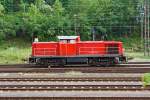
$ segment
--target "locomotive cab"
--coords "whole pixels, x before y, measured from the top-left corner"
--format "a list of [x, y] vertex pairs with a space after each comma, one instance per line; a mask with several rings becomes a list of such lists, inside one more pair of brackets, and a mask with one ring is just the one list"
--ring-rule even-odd
[[80, 41], [80, 37], [78, 36], [58, 36], [59, 41], [58, 44], [59, 52], [59, 56], [75, 56], [76, 54], [76, 46], [77, 42], [79, 42]]

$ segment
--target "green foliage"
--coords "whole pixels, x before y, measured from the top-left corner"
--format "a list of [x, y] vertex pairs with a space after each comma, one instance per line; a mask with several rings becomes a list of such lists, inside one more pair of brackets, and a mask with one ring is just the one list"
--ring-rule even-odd
[[144, 87], [145, 86], [150, 85], [150, 73], [146, 73], [146, 75], [145, 73], [143, 77], [142, 78]]
[[31, 47], [30, 49], [31, 44], [29, 42], [22, 39], [10, 39], [12, 40], [7, 40], [7, 42], [5, 42], [3, 41], [0, 46], [0, 57], [1, 61], [0, 59], [0, 64], [6, 64], [10, 63], [8, 64], [24, 63], [26, 62], [27, 64], [27, 60], [31, 53]]
[[[130, 35], [134, 33], [140, 33], [139, 27], [139, 21], [137, 20], [137, 16], [139, 16], [139, 10], [137, 10], [137, 5], [135, 5], [135, 0], [3, 0], [5, 1], [0, 1], [0, 36], [0, 40], [5, 39], [10, 36], [13, 37], [17, 36], [27, 37], [31, 39], [33, 34], [37, 34], [39, 36], [40, 40], [44, 40], [46, 39], [51, 40], [55, 40], [56, 35], [75, 35], [75, 29], [77, 33], [81, 35], [83, 40], [91, 39], [92, 29], [95, 28], [95, 34], [100, 35], [106, 34], [106, 33], [112, 36], [124, 36], [124, 34], [126, 34]], [[136, 0], [136, 3], [140, 5], [143, 3], [143, 0]], [[131, 23], [136, 24], [135, 28], [128, 27]], [[126, 26], [124, 27], [115, 27], [117, 26]]]
[[0, 16], [2, 16], [5, 9], [3, 5], [0, 3]]

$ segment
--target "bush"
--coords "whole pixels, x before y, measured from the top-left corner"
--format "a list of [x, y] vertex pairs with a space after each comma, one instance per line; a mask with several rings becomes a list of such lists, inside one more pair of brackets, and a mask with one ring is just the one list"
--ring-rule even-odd
[[142, 79], [142, 81], [145, 83], [143, 85], [145, 86], [150, 85], [150, 73], [146, 73], [146, 75], [145, 73]]

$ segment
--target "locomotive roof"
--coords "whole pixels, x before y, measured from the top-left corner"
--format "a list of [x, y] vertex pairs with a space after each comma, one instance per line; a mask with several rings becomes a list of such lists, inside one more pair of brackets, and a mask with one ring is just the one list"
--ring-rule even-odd
[[69, 40], [73, 39], [76, 39], [80, 36], [58, 36], [57, 38], [60, 40], [64, 40], [65, 39]]

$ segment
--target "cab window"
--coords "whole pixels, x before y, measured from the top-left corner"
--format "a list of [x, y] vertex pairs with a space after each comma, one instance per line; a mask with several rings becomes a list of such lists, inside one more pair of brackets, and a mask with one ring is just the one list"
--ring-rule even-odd
[[69, 43], [73, 44], [77, 41], [73, 40], [60, 40], [61, 43]]
[[67, 40], [60, 40], [61, 43], [67, 43]]
[[70, 40], [70, 43], [73, 44], [75, 43], [75, 40]]

